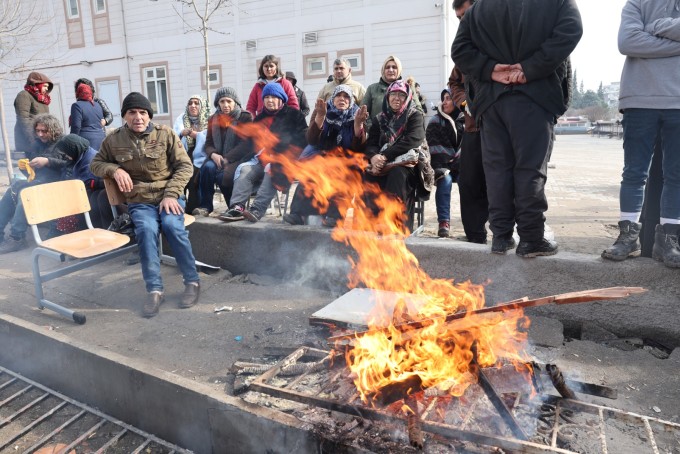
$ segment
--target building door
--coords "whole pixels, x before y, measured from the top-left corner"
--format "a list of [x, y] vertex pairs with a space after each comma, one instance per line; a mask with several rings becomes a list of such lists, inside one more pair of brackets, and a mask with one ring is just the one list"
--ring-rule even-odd
[[120, 113], [121, 109], [119, 82], [118, 80], [106, 80], [97, 82], [97, 97], [105, 101], [113, 116], [113, 122], [107, 127], [112, 128], [116, 128], [122, 126], [122, 121]]

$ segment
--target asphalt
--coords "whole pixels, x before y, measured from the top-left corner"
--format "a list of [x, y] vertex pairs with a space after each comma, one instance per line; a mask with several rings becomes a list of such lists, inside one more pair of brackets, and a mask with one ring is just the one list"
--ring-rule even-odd
[[[228, 268], [215, 274], [203, 275], [200, 305], [186, 311], [176, 308], [182, 288], [176, 268], [163, 266], [167, 298], [158, 316], [149, 320], [140, 317], [144, 291], [139, 266], [126, 266], [120, 258], [51, 282], [46, 286], [48, 297], [86, 313], [89, 322], [82, 326], [35, 307], [30, 249], [0, 257], [0, 311], [38, 326], [41, 331], [58, 333], [103, 351], [112, 352], [208, 386], [218, 392], [230, 392], [229, 368], [236, 359], [256, 360], [275, 349], [309, 345], [325, 347], [326, 330], [308, 326], [307, 317], [343, 292], [347, 265], [342, 247], [331, 244], [328, 232], [317, 228], [283, 226], [277, 217], [254, 225], [223, 226], [217, 219], [199, 219], [190, 229], [197, 258]], [[623, 158], [620, 140], [582, 136], [559, 136], [555, 146], [546, 190], [550, 206], [546, 217], [562, 251], [557, 256], [526, 261], [511, 254], [505, 257], [490, 256], [488, 246], [468, 244], [455, 238], [463, 235], [458, 216], [453, 218], [453, 239], [435, 239], [436, 223], [433, 201], [427, 203], [424, 237], [408, 241], [424, 268], [433, 276], [487, 283], [489, 300], [494, 303], [525, 295], [533, 297], [610, 285], [648, 286], [648, 294], [614, 303], [594, 303], [578, 308], [565, 307], [554, 310], [531, 312], [530, 350], [539, 360], [557, 362], [570, 377], [618, 388], [619, 400], [599, 403], [677, 421], [680, 408], [679, 349], [663, 360], [649, 346], [624, 350], [608, 345], [602, 337], [653, 338], [667, 347], [666, 353], [680, 345], [680, 317], [675, 309], [680, 301], [677, 272], [644, 257], [620, 264], [604, 263], [598, 254], [614, 240], [618, 209], [618, 185]], [[582, 341], [584, 331], [601, 333]], [[307, 254], [306, 266], [298, 267], [303, 254]], [[455, 193], [451, 211], [458, 213]]]

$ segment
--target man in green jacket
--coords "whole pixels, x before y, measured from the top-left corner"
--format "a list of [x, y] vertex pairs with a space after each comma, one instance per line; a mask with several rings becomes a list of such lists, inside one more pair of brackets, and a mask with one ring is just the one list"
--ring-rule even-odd
[[127, 201], [129, 214], [133, 222], [140, 253], [140, 261], [148, 295], [143, 307], [143, 316], [149, 318], [155, 316], [164, 299], [162, 278], [160, 273], [159, 228], [164, 233], [174, 253], [177, 264], [183, 276], [185, 288], [179, 307], [188, 309], [197, 303], [200, 291], [200, 283], [190, 242], [184, 224], [184, 201], [183, 190], [193, 173], [192, 163], [178, 136], [170, 127], [152, 123], [153, 111], [149, 100], [140, 93], [132, 92], [123, 101], [121, 112], [125, 125], [117, 129], [104, 140], [98, 153], [92, 161], [91, 170], [94, 175], [114, 179]]

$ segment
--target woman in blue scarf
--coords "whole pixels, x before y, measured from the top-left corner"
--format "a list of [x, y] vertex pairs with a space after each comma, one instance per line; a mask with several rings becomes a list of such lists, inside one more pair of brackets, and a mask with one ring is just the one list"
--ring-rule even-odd
[[[351, 88], [346, 85], [338, 85], [333, 92], [331, 98], [326, 102], [318, 98], [311, 118], [307, 136], [308, 145], [299, 156], [301, 160], [307, 159], [319, 154], [325, 154], [334, 150], [342, 150], [362, 151], [366, 140], [366, 133], [364, 125], [368, 115], [366, 106], [358, 107], [355, 103]], [[293, 225], [304, 225], [304, 216], [316, 215], [320, 214], [312, 204], [312, 199], [305, 194], [303, 186], [298, 185], [291, 204], [290, 212], [283, 216], [284, 221]], [[328, 227], [334, 227], [341, 216], [335, 203], [331, 200], [330, 206], [325, 214], [323, 224]]]

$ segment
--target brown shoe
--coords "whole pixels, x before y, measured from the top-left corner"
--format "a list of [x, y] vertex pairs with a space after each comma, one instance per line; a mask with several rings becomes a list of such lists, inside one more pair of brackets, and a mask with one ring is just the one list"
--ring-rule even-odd
[[194, 306], [198, 301], [200, 293], [200, 283], [197, 282], [193, 283], [189, 283], [185, 284], [185, 289], [180, 302], [179, 307], [183, 309], [190, 308]]
[[143, 307], [143, 315], [145, 318], [149, 318], [153, 317], [158, 314], [160, 305], [163, 303], [164, 299], [163, 293], [156, 291], [154, 291], [147, 294], [147, 298], [145, 303]]

